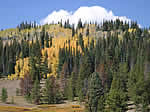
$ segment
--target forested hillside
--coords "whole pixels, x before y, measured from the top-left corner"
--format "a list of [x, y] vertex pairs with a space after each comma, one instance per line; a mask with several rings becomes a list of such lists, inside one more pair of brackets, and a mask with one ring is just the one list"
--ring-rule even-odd
[[[46, 103], [51, 104], [60, 103], [64, 100], [70, 100], [72, 101], [77, 100], [84, 103], [87, 112], [123, 112], [134, 109], [138, 111], [146, 112], [150, 111], [149, 107], [150, 101], [150, 87], [149, 89], [150, 81], [150, 30], [145, 28], [140, 28], [136, 22], [126, 23], [118, 19], [115, 21], [106, 21], [101, 25], [95, 23], [83, 24], [80, 19], [76, 27], [67, 21], [63, 25], [60, 21], [58, 24], [49, 24], [40, 26], [35, 23], [22, 22], [17, 28], [2, 30], [0, 32], [0, 77], [6, 77], [10, 80], [21, 80], [21, 94], [33, 103], [37, 104]], [[44, 87], [41, 87], [39, 83], [45, 80]], [[134, 108], [130, 106], [134, 104]]]

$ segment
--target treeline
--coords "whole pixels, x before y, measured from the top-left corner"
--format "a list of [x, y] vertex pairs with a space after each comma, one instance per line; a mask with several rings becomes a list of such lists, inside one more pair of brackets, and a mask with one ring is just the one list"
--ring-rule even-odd
[[105, 21], [102, 26], [101, 29], [104, 31], [120, 30], [124, 31], [129, 29], [129, 28], [133, 29], [140, 30], [139, 25], [138, 26], [137, 22], [131, 21], [131, 23], [121, 21], [118, 19], [116, 19], [116, 21], [111, 20], [109, 21]]
[[28, 23], [26, 20], [25, 22], [23, 22], [16, 27], [20, 30], [19, 31], [26, 29], [36, 28], [37, 26], [37, 24], [34, 20], [33, 24], [32, 22]]

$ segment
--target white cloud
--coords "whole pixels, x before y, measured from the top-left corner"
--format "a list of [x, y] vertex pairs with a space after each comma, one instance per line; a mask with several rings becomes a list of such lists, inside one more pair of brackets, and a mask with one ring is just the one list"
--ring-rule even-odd
[[56, 23], [60, 22], [62, 20], [63, 23], [69, 19], [69, 20], [71, 24], [75, 24], [75, 26], [78, 22], [80, 18], [84, 24], [86, 21], [87, 23], [92, 22], [102, 23], [105, 20], [114, 20], [119, 19], [125, 22], [125, 21], [130, 22], [131, 22], [131, 20], [124, 16], [115, 16], [112, 11], [109, 11], [102, 7], [98, 6], [94, 6], [90, 7], [81, 7], [74, 12], [70, 12], [65, 10], [54, 11], [51, 13], [45, 18], [40, 21], [41, 24], [45, 24]]

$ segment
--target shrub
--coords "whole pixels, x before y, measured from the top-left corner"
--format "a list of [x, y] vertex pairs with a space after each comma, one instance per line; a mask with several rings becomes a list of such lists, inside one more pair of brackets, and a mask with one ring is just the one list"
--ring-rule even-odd
[[26, 95], [24, 96], [25, 100], [29, 103], [32, 103], [32, 99], [31, 95]]

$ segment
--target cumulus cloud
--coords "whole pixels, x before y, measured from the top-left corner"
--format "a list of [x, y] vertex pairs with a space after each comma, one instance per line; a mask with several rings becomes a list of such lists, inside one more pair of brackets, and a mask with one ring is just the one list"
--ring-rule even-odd
[[52, 13], [51, 13], [45, 18], [40, 21], [41, 24], [45, 24], [56, 23], [60, 22], [62, 20], [63, 23], [68, 20], [70, 20], [68, 21], [72, 24], [78, 25], [77, 24], [80, 18], [84, 24], [86, 21], [87, 23], [92, 22], [96, 22], [100, 24], [101, 23], [106, 20], [114, 20], [119, 19], [125, 22], [125, 21], [130, 22], [132, 21], [128, 18], [124, 16], [115, 16], [112, 11], [109, 11], [102, 7], [98, 6], [93, 6], [91, 7], [81, 7], [75, 11], [74, 12], [70, 12], [66, 10], [53, 11]]

